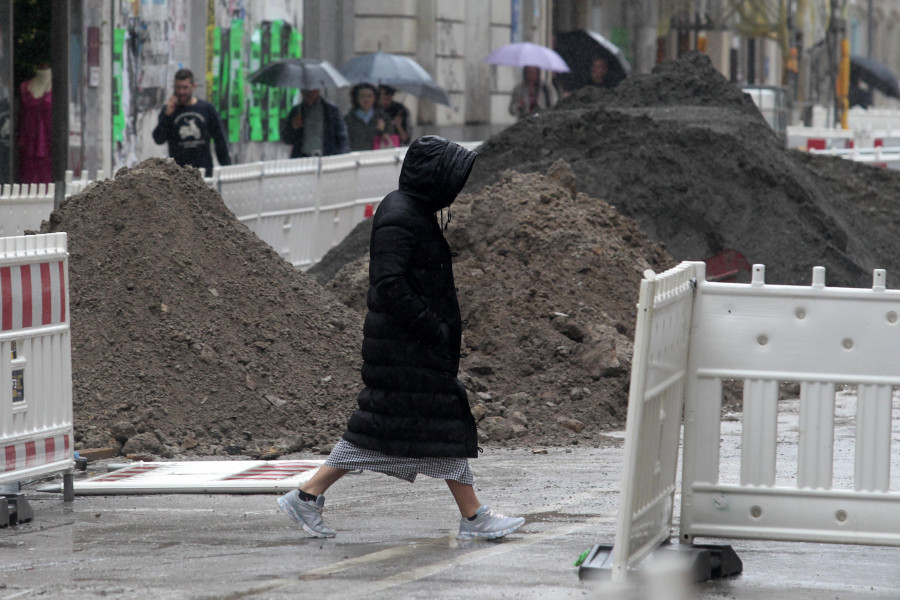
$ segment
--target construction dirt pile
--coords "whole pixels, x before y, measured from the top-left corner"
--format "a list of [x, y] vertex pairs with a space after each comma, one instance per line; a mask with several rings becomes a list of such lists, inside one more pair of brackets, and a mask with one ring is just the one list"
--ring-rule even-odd
[[[813, 266], [826, 266], [828, 286], [871, 286], [873, 268], [884, 268], [900, 277], [900, 236], [895, 235], [900, 218], [900, 173], [839, 158], [816, 156], [785, 148], [785, 142], [769, 127], [750, 98], [716, 71], [706, 56], [693, 51], [680, 59], [658, 65], [651, 74], [631, 76], [615, 89], [583, 88], [559, 103], [555, 108], [518, 122], [484, 142], [465, 191], [471, 192], [497, 181], [505, 170], [543, 173], [558, 159], [566, 160], [576, 175], [578, 191], [605, 200], [636, 221], [644, 232], [661, 243], [676, 260], [705, 260], [727, 249], [737, 250], [750, 262], [766, 265], [766, 280], [771, 283], [809, 285]], [[354, 255], [349, 241], [346, 249], [339, 247], [310, 273], [322, 282]], [[750, 281], [746, 271], [740, 280]]]
[[113, 180], [99, 181], [63, 205], [42, 228], [42, 232], [68, 232], [74, 407], [76, 448], [117, 447], [124, 453], [169, 456], [186, 453], [276, 456], [284, 452], [332, 445], [343, 431], [359, 389], [361, 317], [321, 289], [314, 280], [297, 271], [235, 218], [216, 193], [207, 187], [195, 169], [182, 168], [170, 161], [151, 158], [132, 169], [121, 169]]
[[895, 234], [900, 174], [836, 158], [814, 157], [785, 148], [785, 142], [772, 131], [750, 99], [715, 70], [705, 55], [693, 52], [678, 60], [656, 66], [652, 74], [630, 77], [614, 90], [584, 88], [561, 102], [558, 108], [519, 122], [483, 143], [470, 183], [472, 189], [496, 181], [501, 171], [542, 172], [559, 158], [566, 160], [576, 174], [578, 189], [593, 197], [603, 198], [636, 221], [647, 234], [666, 245], [668, 251], [678, 260], [703, 260], [729, 247], [743, 254], [750, 263], [766, 264], [766, 280], [773, 283], [810, 284], [812, 266], [826, 266], [828, 286], [871, 286], [871, 269], [885, 268], [900, 275], [900, 238]]

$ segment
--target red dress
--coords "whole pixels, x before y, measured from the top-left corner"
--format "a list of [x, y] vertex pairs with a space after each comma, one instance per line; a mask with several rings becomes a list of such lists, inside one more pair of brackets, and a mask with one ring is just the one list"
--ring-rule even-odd
[[29, 80], [20, 84], [20, 94], [21, 100], [18, 123], [19, 177], [19, 183], [52, 183], [51, 129], [52, 115], [52, 93], [49, 89], [39, 98], [34, 97], [28, 87]]

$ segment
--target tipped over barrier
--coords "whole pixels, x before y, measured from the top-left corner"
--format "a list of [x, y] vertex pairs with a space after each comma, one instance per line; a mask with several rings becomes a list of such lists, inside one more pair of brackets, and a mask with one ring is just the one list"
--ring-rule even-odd
[[[697, 580], [729, 576], [741, 571], [742, 563], [729, 545], [696, 545], [697, 537], [900, 546], [900, 495], [890, 482], [893, 394], [900, 381], [896, 357], [900, 342], [900, 290], [885, 289], [885, 270], [875, 270], [871, 289], [825, 287], [825, 268], [815, 266], [811, 286], [766, 285], [763, 265], [753, 265], [751, 284], [706, 282], [704, 262], [685, 262], [659, 275], [647, 270], [641, 283], [624, 452], [623, 481], [614, 544], [594, 546], [579, 572], [581, 578], [606, 577], [622, 581], [652, 553], [676, 551], [690, 555]], [[724, 381], [744, 382], [739, 481], [731, 481], [720, 472], [721, 414]], [[852, 485], [835, 485], [835, 393], [843, 385], [856, 388], [857, 402]], [[795, 461], [778, 454], [779, 385], [784, 381], [799, 385], [799, 430]], [[679, 544], [673, 544], [673, 514], [680, 500]], [[786, 481], [776, 479], [776, 456], [792, 472]], [[677, 494], [679, 440], [683, 444], [680, 498]]]

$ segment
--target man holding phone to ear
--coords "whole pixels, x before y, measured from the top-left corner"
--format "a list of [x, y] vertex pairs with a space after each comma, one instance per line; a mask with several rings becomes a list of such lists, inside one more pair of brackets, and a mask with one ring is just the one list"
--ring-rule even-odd
[[224, 166], [232, 164], [230, 158], [222, 124], [218, 114], [212, 104], [193, 96], [195, 85], [193, 74], [189, 69], [179, 69], [174, 75], [174, 94], [169, 98], [159, 115], [158, 123], [152, 134], [156, 144], [168, 143], [169, 154], [180, 166], [193, 166], [204, 171], [204, 177], [212, 176], [213, 164], [210, 148], [210, 141], [214, 142], [216, 155], [220, 165]]

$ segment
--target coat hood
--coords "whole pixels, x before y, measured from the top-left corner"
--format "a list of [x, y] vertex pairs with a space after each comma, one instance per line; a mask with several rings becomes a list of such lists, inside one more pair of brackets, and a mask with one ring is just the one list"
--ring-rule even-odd
[[430, 135], [420, 137], [413, 142], [406, 153], [399, 179], [399, 187], [400, 191], [423, 200], [428, 203], [430, 209], [435, 212], [450, 205], [461, 191], [465, 184], [475, 161], [476, 153], [442, 137]]

